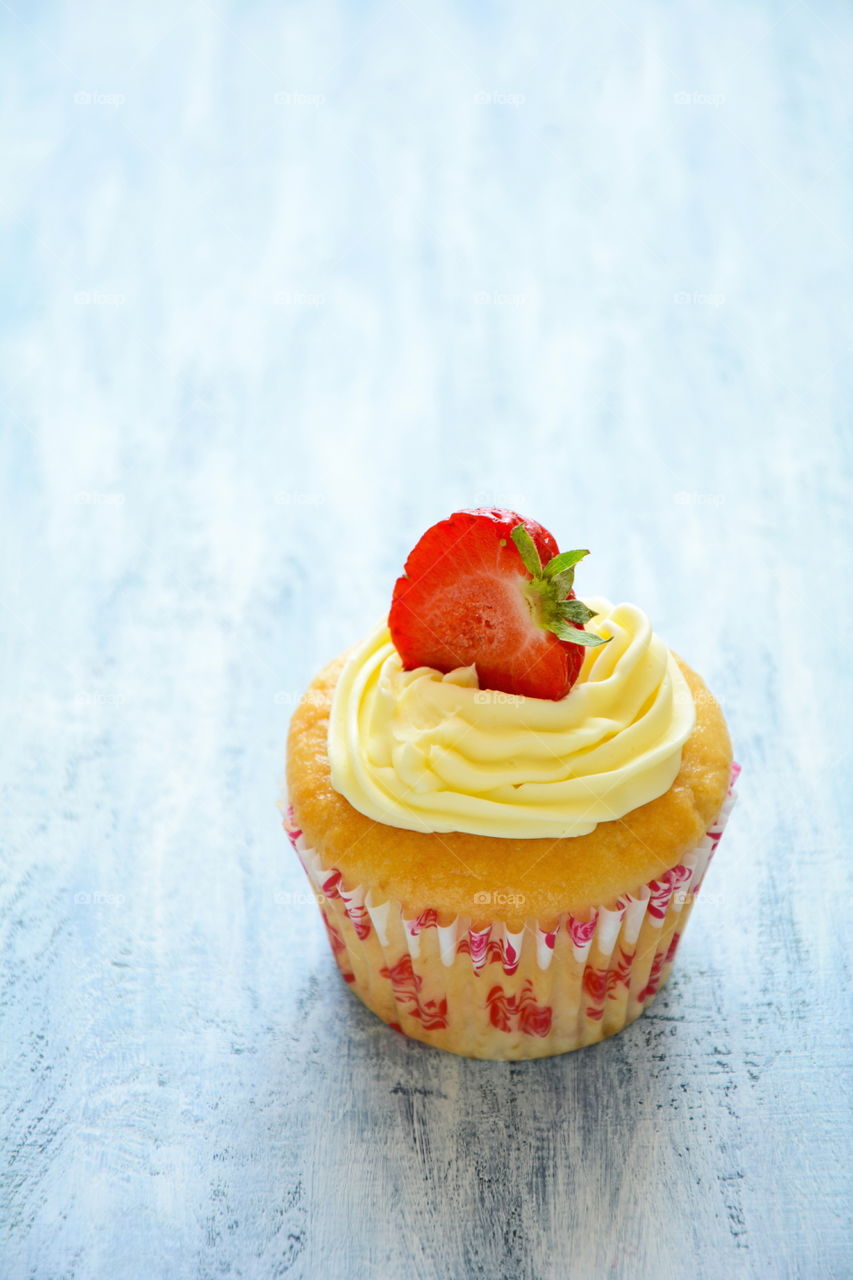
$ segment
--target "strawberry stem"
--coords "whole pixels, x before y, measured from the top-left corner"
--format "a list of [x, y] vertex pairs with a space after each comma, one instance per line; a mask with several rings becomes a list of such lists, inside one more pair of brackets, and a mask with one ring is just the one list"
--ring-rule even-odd
[[580, 629], [597, 614], [581, 601], [569, 598], [573, 593], [575, 565], [590, 553], [586, 550], [575, 550], [558, 553], [543, 568], [538, 550], [531, 536], [523, 524], [518, 524], [511, 530], [511, 536], [525, 567], [531, 575], [531, 580], [526, 584], [525, 593], [534, 620], [538, 626], [551, 631], [563, 641], [587, 647], [596, 647], [607, 642], [610, 637], [606, 639]]
[[543, 570], [539, 553], [532, 538], [523, 525], [519, 524], [512, 529], [511, 536], [513, 541], [525, 566], [535, 579], [542, 576]]

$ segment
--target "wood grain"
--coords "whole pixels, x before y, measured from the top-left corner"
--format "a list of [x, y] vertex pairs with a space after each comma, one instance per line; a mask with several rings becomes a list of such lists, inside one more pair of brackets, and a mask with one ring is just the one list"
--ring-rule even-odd
[[[3, 1120], [2, 1265], [3, 1280], [205, 1280], [226, 1276], [433, 1278], [849, 1277], [849, 863], [850, 191], [841, 169], [850, 129], [851, 11], [838, 3], [606, 6], [345, 5], [27, 6], [13, 0], [0, 8], [7, 155], [0, 320], [3, 660], [0, 1102]], [[590, 1051], [530, 1064], [466, 1062], [399, 1039], [356, 1003], [341, 983], [276, 813], [288, 717], [311, 674], [380, 618], [405, 553], [423, 529], [457, 505], [508, 504], [546, 523], [564, 545], [590, 546], [586, 587], [638, 603], [723, 702], [743, 771], [738, 804], [664, 994], [633, 1028]]]

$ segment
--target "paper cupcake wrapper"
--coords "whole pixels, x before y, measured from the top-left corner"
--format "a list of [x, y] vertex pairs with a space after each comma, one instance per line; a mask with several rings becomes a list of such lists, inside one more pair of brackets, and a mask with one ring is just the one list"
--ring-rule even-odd
[[548, 930], [531, 918], [516, 932], [499, 922], [475, 930], [471, 917], [459, 916], [443, 926], [434, 908], [407, 919], [399, 902], [377, 895], [370, 886], [346, 884], [340, 870], [324, 865], [321, 855], [307, 845], [288, 805], [283, 825], [315, 891], [337, 966], [358, 996], [390, 1026], [414, 1038], [466, 1056], [504, 1060], [548, 1056], [588, 1045], [619, 1031], [640, 1015], [667, 979], [683, 930], [731, 811], [740, 766], [733, 763], [728, 791], [720, 813], [701, 842], [659, 877], [579, 917], [566, 912]]

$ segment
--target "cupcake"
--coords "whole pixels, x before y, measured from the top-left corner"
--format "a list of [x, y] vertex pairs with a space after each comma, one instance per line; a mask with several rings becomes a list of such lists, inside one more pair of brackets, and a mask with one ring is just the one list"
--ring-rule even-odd
[[723, 713], [699, 676], [658, 637], [641, 608], [574, 596], [574, 570], [587, 551], [560, 551], [547, 529], [508, 510], [477, 509], [457, 512], [426, 531], [411, 553], [394, 588], [389, 617], [316, 676], [293, 715], [288, 744], [285, 827], [316, 894], [337, 967], [356, 995], [394, 1030], [439, 1048], [479, 1059], [518, 1059], [552, 1055], [583, 1047], [616, 1033], [639, 1016], [667, 979], [686, 923], [728, 815], [736, 769]]

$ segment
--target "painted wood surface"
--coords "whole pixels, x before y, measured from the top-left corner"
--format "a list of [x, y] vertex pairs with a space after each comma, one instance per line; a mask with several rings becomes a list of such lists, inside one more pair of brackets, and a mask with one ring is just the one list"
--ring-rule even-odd
[[[3, 1280], [258, 1278], [849, 1277], [849, 803], [850, 189], [843, 179], [850, 124], [851, 9], [840, 3], [549, 4], [22, 4], [1, 6], [5, 134], [2, 313], [3, 671], [2, 1267]], [[736, 810], [687, 933], [672, 982], [646, 1016], [619, 1038], [575, 1055], [523, 1065], [463, 1061], [401, 1040], [355, 1002], [340, 981], [276, 811], [288, 715], [312, 672], [381, 617], [404, 554], [423, 529], [457, 505], [509, 504], [549, 525], [564, 545], [591, 546], [585, 589], [637, 602], [722, 699], [744, 771]]]

